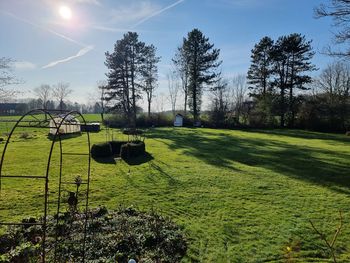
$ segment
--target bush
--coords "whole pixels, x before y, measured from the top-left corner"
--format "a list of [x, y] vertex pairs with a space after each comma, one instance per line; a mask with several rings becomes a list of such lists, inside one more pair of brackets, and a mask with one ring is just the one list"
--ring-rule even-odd
[[102, 143], [98, 144], [94, 144], [91, 149], [91, 156], [94, 158], [99, 158], [108, 157], [113, 155], [112, 147], [110, 143]]
[[112, 154], [115, 155], [120, 155], [122, 146], [123, 145], [129, 143], [126, 141], [110, 141], [110, 143], [112, 150]]
[[143, 133], [143, 131], [139, 129], [135, 129], [127, 128], [128, 129], [123, 129], [123, 134], [128, 135], [142, 135]]
[[140, 156], [145, 154], [145, 143], [141, 141], [136, 141], [134, 142], [133, 142], [122, 145], [120, 154], [122, 159], [126, 160], [135, 157]]
[[[182, 231], [182, 229], [170, 220], [159, 215], [153, 212], [147, 213], [138, 211], [133, 208], [124, 208], [117, 211], [113, 211], [109, 212], [106, 208], [102, 207], [97, 209], [91, 210], [88, 214], [88, 221], [85, 250], [85, 262], [127, 262], [130, 257], [138, 258], [138, 262], [167, 262], [171, 263], [180, 262], [184, 255], [186, 254], [187, 246], [186, 238]], [[51, 216], [48, 217], [47, 222], [48, 226], [47, 230], [47, 247], [51, 248], [55, 246], [55, 237], [57, 233], [60, 242], [57, 245], [57, 262], [83, 262], [80, 243], [83, 242], [82, 227], [85, 221], [85, 215], [78, 213], [73, 215], [68, 212], [60, 214], [60, 228], [63, 231], [57, 231], [56, 224], [58, 218]], [[10, 228], [7, 232], [0, 236], [0, 262], [39, 262], [41, 249], [41, 227], [33, 225], [34, 226], [17, 226]], [[46, 259], [47, 262], [54, 262], [54, 249], [48, 251]], [[74, 237], [75, 245], [70, 242]]]

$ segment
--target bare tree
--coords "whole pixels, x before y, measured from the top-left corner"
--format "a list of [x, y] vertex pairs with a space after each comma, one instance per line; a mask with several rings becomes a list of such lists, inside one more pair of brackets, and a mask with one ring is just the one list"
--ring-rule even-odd
[[14, 62], [12, 59], [4, 57], [0, 57], [0, 100], [2, 101], [6, 101], [12, 98], [13, 98], [13, 96], [17, 94], [17, 91], [13, 89], [8, 88], [9, 85], [19, 84], [19, 81], [13, 76], [12, 71], [13, 71], [12, 64]]
[[38, 87], [34, 89], [34, 92], [41, 101], [42, 103], [42, 107], [43, 109], [47, 109], [47, 105], [51, 95], [51, 86], [47, 84], [43, 84]]
[[246, 79], [245, 75], [240, 74], [240, 75], [235, 76], [232, 80], [231, 95], [231, 109], [237, 119], [238, 123], [243, 109], [243, 104], [246, 97], [248, 88], [247, 86]]
[[159, 113], [163, 113], [165, 108], [166, 95], [162, 92], [155, 96], [156, 100], [155, 101], [155, 107], [157, 112]]
[[58, 84], [54, 86], [53, 92], [53, 96], [59, 103], [59, 108], [62, 112], [64, 104], [64, 100], [73, 92], [69, 87], [70, 84], [69, 83], [59, 82]]
[[213, 124], [217, 127], [223, 127], [225, 124], [226, 119], [229, 112], [229, 92], [228, 83], [226, 79], [219, 78], [215, 86], [210, 90], [211, 92], [211, 120]]
[[335, 96], [345, 96], [345, 97], [349, 96], [350, 88], [350, 69], [349, 65], [341, 62], [338, 62], [331, 64], [326, 68], [322, 71], [320, 77], [316, 81], [316, 83], [321, 90], [328, 95], [331, 99]]
[[175, 118], [176, 110], [176, 106], [178, 95], [179, 90], [180, 88], [179, 83], [175, 76], [174, 71], [170, 71], [167, 75], [168, 84], [169, 98], [171, 105], [173, 115]]
[[107, 87], [108, 84], [107, 81], [98, 81], [97, 83], [99, 94], [99, 104], [101, 108], [101, 116], [102, 122], [104, 122], [105, 104], [105, 99]]
[[[328, 17], [332, 18], [334, 23], [333, 26], [339, 28], [338, 32], [335, 33], [335, 41], [340, 44], [348, 43], [350, 36], [350, 23], [349, 25], [350, 17], [350, 0], [331, 0], [329, 4], [330, 5], [322, 4], [315, 9], [315, 14], [316, 18]], [[326, 53], [330, 55], [342, 58], [350, 58], [350, 47], [343, 51], [333, 51], [330, 46], [326, 48]]]
[[347, 127], [350, 119], [350, 80], [350, 68], [349, 64], [344, 63], [340, 62], [336, 62], [327, 66], [322, 72], [319, 77], [315, 82], [319, 92], [318, 96], [323, 99], [326, 103], [326, 107], [331, 121], [337, 123], [342, 123], [342, 127]]
[[176, 72], [181, 81], [181, 88], [183, 92], [184, 98], [184, 112], [185, 116], [187, 114], [188, 96], [189, 91], [188, 87], [189, 77], [189, 66], [187, 62], [184, 49], [181, 47], [179, 47], [173, 59], [174, 67], [175, 65]]

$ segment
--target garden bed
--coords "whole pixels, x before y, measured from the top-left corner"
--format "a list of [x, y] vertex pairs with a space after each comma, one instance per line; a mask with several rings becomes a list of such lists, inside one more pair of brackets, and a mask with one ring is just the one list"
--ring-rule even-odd
[[[88, 214], [88, 219], [85, 252], [85, 262], [127, 262], [132, 258], [139, 262], [179, 262], [186, 253], [187, 244], [181, 228], [168, 219], [153, 212], [149, 213], [141, 212], [131, 208], [121, 209], [117, 211], [109, 212], [103, 207], [94, 210]], [[85, 220], [85, 214], [72, 214], [68, 212], [60, 216], [59, 224], [56, 228], [56, 218], [52, 217], [48, 219], [47, 249], [52, 252], [47, 255], [46, 262], [54, 261], [55, 236], [57, 232], [60, 241], [56, 247], [57, 262], [82, 262], [83, 252], [82, 254], [84, 236], [82, 231]], [[11, 227], [6, 233], [0, 236], [0, 262], [38, 262], [40, 258], [42, 232], [41, 227], [34, 225]], [[23, 220], [27, 223], [37, 223], [36, 219]]]

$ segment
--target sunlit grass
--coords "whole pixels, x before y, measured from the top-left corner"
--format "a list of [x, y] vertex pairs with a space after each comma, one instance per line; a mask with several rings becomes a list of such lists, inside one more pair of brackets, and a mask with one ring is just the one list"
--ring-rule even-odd
[[[106, 205], [109, 209], [114, 209], [121, 205], [126, 206], [132, 205], [144, 210], [154, 209], [181, 224], [188, 236], [189, 246], [188, 254], [183, 262], [284, 262], [288, 255], [295, 258], [297, 262], [327, 262], [328, 256], [322, 243], [312, 229], [308, 220], [312, 219], [320, 229], [331, 235], [337, 225], [338, 209], [344, 212], [344, 227], [337, 243], [337, 255], [341, 262], [350, 262], [350, 213], [349, 209], [350, 177], [350, 139], [344, 136], [300, 131], [283, 130], [265, 131], [239, 131], [178, 128], [151, 129], [147, 132], [146, 147], [152, 158], [146, 162], [141, 159], [137, 160], [138, 165], [130, 166], [122, 161], [101, 163], [93, 161], [90, 202], [90, 206]], [[29, 215], [41, 215], [42, 185], [36, 179], [26, 183], [18, 181], [12, 182], [3, 180], [0, 207], [1, 219], [14, 220]], [[16, 139], [9, 146], [9, 150], [4, 169], [10, 173], [21, 172], [43, 174], [51, 141], [47, 139], [45, 132], [33, 132], [36, 136], [29, 139]], [[76, 175], [84, 176], [86, 161], [83, 157], [68, 158], [64, 159], [64, 173], [68, 180], [73, 180]], [[86, 152], [86, 135], [80, 137], [64, 140], [63, 145], [64, 151], [75, 152]], [[57, 191], [57, 171], [58, 155], [55, 151], [50, 182], [50, 201], [54, 202]], [[106, 130], [91, 134], [92, 143], [106, 141]], [[122, 139], [123, 135], [115, 130], [115, 137]], [[54, 204], [49, 211], [55, 212]], [[97, 116], [88, 116], [91, 120]]]

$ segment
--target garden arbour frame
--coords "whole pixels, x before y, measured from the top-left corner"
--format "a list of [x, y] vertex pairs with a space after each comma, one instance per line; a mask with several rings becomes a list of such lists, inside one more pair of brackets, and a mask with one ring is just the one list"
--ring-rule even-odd
[[[40, 222], [35, 223], [15, 222], [0, 222], [0, 225], [15, 226], [25, 226], [38, 225], [42, 227], [42, 231], [41, 244], [42, 248], [41, 257], [42, 262], [46, 262], [47, 250], [47, 223], [49, 206], [48, 208], [50, 171], [53, 153], [57, 142], [59, 149], [59, 165], [57, 207], [55, 215], [56, 217], [56, 232], [54, 250], [54, 261], [57, 261], [56, 253], [57, 243], [59, 242], [57, 232], [57, 227], [59, 223], [60, 213], [62, 198], [62, 184], [74, 184], [74, 182], [62, 182], [63, 160], [65, 155], [70, 156], [71, 155], [80, 156], [86, 156], [87, 168], [86, 175], [81, 183], [86, 186], [85, 195], [84, 194], [85, 199], [83, 204], [85, 216], [83, 228], [83, 233], [84, 237], [82, 246], [82, 253], [81, 257], [85, 262], [85, 248], [87, 229], [89, 199], [90, 181], [91, 153], [90, 155], [90, 136], [88, 131], [85, 131], [87, 139], [86, 142], [87, 144], [86, 151], [79, 153], [63, 152], [62, 136], [65, 136], [59, 133], [62, 125], [88, 125], [83, 115], [77, 111], [65, 111], [55, 110], [37, 109], [28, 112], [21, 117], [15, 124], [11, 130], [5, 143], [1, 158], [0, 167], [0, 194], [1, 196], [2, 181], [8, 179], [16, 179], [43, 180], [44, 186], [44, 204], [43, 215]], [[13, 135], [17, 128], [41, 129], [47, 129], [49, 134], [49, 129], [56, 129], [56, 133], [52, 135], [50, 149], [48, 154], [46, 167], [44, 171], [44, 175], [11, 175], [3, 174], [3, 169], [5, 165], [5, 159], [7, 150]], [[71, 116], [75, 116], [73, 119], [79, 118], [83, 121], [79, 123], [72, 121]], [[31, 120], [25, 120], [27, 116]], [[39, 118], [45, 116], [44, 120]]]

